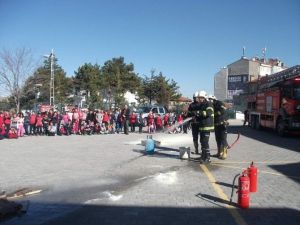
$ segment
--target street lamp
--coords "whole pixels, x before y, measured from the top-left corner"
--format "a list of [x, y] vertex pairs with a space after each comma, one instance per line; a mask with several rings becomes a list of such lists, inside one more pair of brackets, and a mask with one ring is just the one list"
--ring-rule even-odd
[[54, 65], [54, 51], [52, 48], [50, 55], [44, 55], [44, 57], [49, 59], [50, 61], [51, 74], [50, 75], [50, 105], [53, 106], [54, 106], [54, 67], [53, 69]]

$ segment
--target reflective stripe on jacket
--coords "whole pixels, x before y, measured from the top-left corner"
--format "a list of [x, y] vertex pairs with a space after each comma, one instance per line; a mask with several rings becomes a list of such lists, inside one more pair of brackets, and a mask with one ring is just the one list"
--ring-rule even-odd
[[[212, 103], [208, 101], [203, 101], [205, 102], [200, 103], [200, 110], [196, 111], [199, 117], [199, 131], [213, 131], [214, 129], [214, 111]], [[199, 111], [199, 114], [198, 112]]]

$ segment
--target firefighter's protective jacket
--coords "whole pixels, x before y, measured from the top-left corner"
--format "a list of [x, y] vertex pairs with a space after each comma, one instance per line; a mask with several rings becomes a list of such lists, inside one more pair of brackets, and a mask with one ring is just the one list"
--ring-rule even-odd
[[193, 117], [192, 121], [190, 122], [197, 124], [199, 123], [199, 118], [197, 118], [197, 112], [196, 114], [197, 109], [197, 105], [200, 103], [194, 101], [194, 102], [191, 103], [188, 108], [187, 117]]
[[214, 129], [214, 111], [213, 106], [211, 102], [205, 100], [204, 102], [200, 103], [191, 104], [189, 108], [189, 115], [195, 115], [195, 117], [197, 121], [199, 124], [199, 131], [213, 131]]
[[224, 124], [226, 124], [226, 118], [225, 114], [226, 108], [223, 102], [218, 100], [214, 100], [213, 104], [214, 110], [214, 123], [216, 126]]

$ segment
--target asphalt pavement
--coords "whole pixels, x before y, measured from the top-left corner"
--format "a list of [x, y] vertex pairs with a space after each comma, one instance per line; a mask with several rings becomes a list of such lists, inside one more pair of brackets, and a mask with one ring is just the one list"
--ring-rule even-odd
[[[199, 155], [192, 154], [190, 160], [179, 159], [179, 147], [190, 147], [193, 151], [193, 146], [191, 132], [184, 134], [154, 133], [153, 138], [162, 143], [153, 155], [145, 154], [141, 141], [146, 139], [147, 133], [139, 133], [85, 136], [26, 137], [15, 140], [0, 140], [0, 174], [0, 189], [10, 192], [26, 187], [44, 190], [39, 194], [15, 200], [29, 206], [27, 213], [1, 222], [6, 225], [18, 225], [101, 224], [207, 224], [219, 225], [223, 224], [254, 225], [266, 224], [275, 225], [298, 225], [300, 220], [300, 137], [279, 138], [274, 132], [253, 130], [248, 127], [243, 127], [241, 120], [231, 120], [228, 130], [228, 143], [234, 143], [240, 133], [240, 137], [230, 150], [228, 158], [224, 161], [213, 157], [210, 165], [199, 165]], [[233, 178], [249, 166], [252, 161], [258, 168], [258, 192], [250, 194], [250, 209], [240, 209], [237, 204], [236, 188], [232, 189]], [[213, 132], [209, 140], [212, 154], [216, 154], [216, 144]], [[233, 189], [233, 199], [229, 200]]]

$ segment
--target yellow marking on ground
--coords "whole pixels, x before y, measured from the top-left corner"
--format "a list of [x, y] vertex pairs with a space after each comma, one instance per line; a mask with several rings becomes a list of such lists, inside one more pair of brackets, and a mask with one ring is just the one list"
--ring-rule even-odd
[[[216, 183], [216, 179], [215, 178], [206, 166], [201, 164], [200, 166], [208, 178], [212, 185], [215, 191], [221, 199], [222, 199], [229, 202], [229, 198], [227, 196], [223, 191], [220, 186]], [[236, 208], [231, 205], [227, 204], [225, 206], [229, 211], [238, 225], [247, 225], [247, 224], [243, 218], [238, 212]]]
[[[300, 177], [296, 176], [290, 176], [279, 173], [272, 172], [263, 170], [261, 170], [259, 168], [258, 172], [261, 173], [274, 175], [278, 176], [282, 176], [296, 179], [300, 179]], [[247, 169], [247, 168], [232, 166], [223, 165], [218, 163], [211, 163], [211, 165], [216, 166], [228, 168], [237, 169], [241, 170], [241, 172], [246, 169]]]

